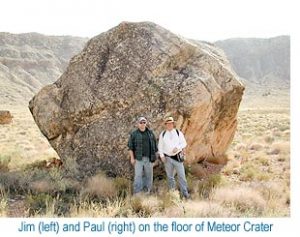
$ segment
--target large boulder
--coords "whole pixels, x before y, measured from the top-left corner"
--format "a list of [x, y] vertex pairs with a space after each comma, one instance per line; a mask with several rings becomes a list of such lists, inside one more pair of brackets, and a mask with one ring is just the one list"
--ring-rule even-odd
[[163, 118], [168, 115], [173, 115], [177, 121], [177, 127], [181, 129], [186, 136], [188, 145], [187, 154], [187, 162], [191, 163], [200, 161], [206, 158], [217, 158], [225, 153], [233, 138], [237, 124], [237, 113], [242, 96], [244, 88], [231, 68], [223, 52], [211, 44], [207, 43], [184, 39], [155, 24], [147, 22], [139, 23], [132, 23], [124, 22], [116, 27], [91, 39], [81, 53], [72, 58], [65, 72], [56, 82], [43, 88], [30, 102], [29, 107], [38, 126], [63, 161], [67, 159], [74, 159], [77, 163], [82, 175], [92, 175], [100, 169], [111, 175], [122, 176], [131, 176], [132, 172], [129, 160], [127, 145], [129, 134], [135, 126], [135, 122], [138, 116], [145, 115], [151, 122], [151, 127], [157, 135], [163, 128]]

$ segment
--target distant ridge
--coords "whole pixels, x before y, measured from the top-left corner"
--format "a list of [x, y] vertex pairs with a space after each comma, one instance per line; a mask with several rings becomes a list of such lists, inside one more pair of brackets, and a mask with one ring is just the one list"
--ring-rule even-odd
[[30, 98], [41, 88], [45, 85], [54, 82], [61, 74], [65, 69], [71, 57], [78, 53], [83, 47], [87, 40], [87, 38], [74, 37], [70, 36], [47, 36], [37, 33], [12, 34], [10, 33], [2, 32], [0, 35], [0, 81], [1, 85], [0, 90], [0, 104], [14, 104], [23, 103], [27, 104]]

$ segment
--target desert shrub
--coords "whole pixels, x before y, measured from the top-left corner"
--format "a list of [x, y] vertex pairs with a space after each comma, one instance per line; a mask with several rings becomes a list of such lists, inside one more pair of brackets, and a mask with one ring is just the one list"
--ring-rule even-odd
[[130, 201], [130, 206], [135, 214], [140, 217], [151, 217], [154, 213], [159, 211], [161, 206], [160, 203], [160, 201], [156, 198], [158, 197], [151, 196], [147, 196], [143, 194], [137, 194], [133, 196]]
[[258, 151], [263, 149], [263, 145], [259, 143], [252, 143], [249, 147], [250, 150]]
[[75, 159], [70, 158], [66, 158], [64, 161], [63, 165], [64, 169], [64, 173], [65, 177], [75, 178], [79, 176], [80, 173], [78, 169], [78, 165]]
[[222, 176], [219, 174], [214, 174], [209, 176], [205, 179], [200, 181], [198, 185], [198, 188], [199, 196], [205, 198], [209, 197], [210, 194], [212, 190], [218, 186], [222, 183]]
[[253, 162], [251, 163], [247, 163], [243, 165], [240, 171], [240, 175], [239, 179], [242, 181], [253, 181], [257, 180], [262, 181], [266, 181], [270, 179], [271, 177], [269, 173], [260, 169], [259, 166], [255, 166], [255, 163]]
[[259, 158], [258, 156], [258, 160], [260, 163], [261, 164], [264, 166], [269, 166], [270, 164], [270, 158], [264, 156], [260, 156]]
[[122, 198], [126, 198], [131, 192], [131, 181], [125, 178], [121, 177], [118, 177], [114, 179], [114, 184], [116, 188], [117, 194], [118, 197]]
[[134, 196], [133, 196], [130, 202], [130, 205], [133, 211], [134, 212], [140, 215], [141, 217], [146, 211], [146, 214], [150, 214], [150, 210], [145, 210], [143, 209], [142, 198], [141, 196], [136, 195]]
[[234, 159], [233, 159], [229, 161], [226, 166], [225, 165], [222, 171], [224, 174], [230, 176], [228, 175], [237, 174], [241, 171], [239, 171], [240, 167], [240, 162], [238, 160]]
[[274, 155], [281, 154], [289, 154], [290, 152], [290, 143], [288, 142], [276, 142], [278, 143], [273, 143], [271, 148], [269, 152], [268, 150], [268, 154]]
[[236, 143], [235, 150], [239, 151], [246, 150], [247, 149], [245, 144], [241, 143], [238, 143], [237, 145]]
[[113, 198], [117, 196], [117, 191], [116, 186], [113, 180], [105, 176], [105, 174], [100, 173], [88, 179], [84, 189], [82, 191], [82, 195], [85, 196], [89, 196], [98, 198], [100, 200], [105, 201], [105, 200]]
[[46, 209], [53, 203], [53, 197], [50, 195], [45, 193], [41, 193], [39, 194], [35, 194], [37, 195], [30, 194], [26, 196], [26, 205], [28, 209], [29, 215], [32, 216], [38, 215], [42, 215], [46, 213]]
[[36, 217], [41, 216], [45, 216], [49, 217], [58, 216], [64, 216], [69, 211], [71, 202], [72, 202], [73, 197], [69, 195], [62, 194], [62, 195], [58, 194], [54, 194], [52, 195], [48, 193], [31, 193], [26, 196], [25, 202], [28, 210], [29, 217], [30, 216]]
[[9, 170], [9, 164], [11, 160], [11, 157], [7, 156], [0, 155], [0, 172], [8, 172]]
[[5, 190], [3, 186], [0, 183], [0, 217], [4, 217], [8, 214], [6, 213], [7, 209], [7, 205], [8, 205], [7, 199], [7, 195]]
[[105, 203], [92, 200], [87, 197], [85, 197], [85, 198], [77, 202], [77, 201], [72, 204], [71, 204], [69, 212], [67, 216], [70, 217], [122, 217], [130, 215], [130, 213], [131, 209], [127, 208], [125, 205], [125, 200], [121, 198], [117, 198], [112, 200], [108, 199]]
[[9, 171], [11, 172], [1, 173], [0, 174], [0, 183], [4, 186], [6, 190], [8, 190], [12, 193], [17, 193], [21, 194], [22, 193], [27, 192], [30, 181], [28, 176], [22, 172], [18, 171]]
[[274, 141], [274, 137], [270, 135], [266, 135], [268, 136], [265, 136], [264, 140], [265, 142], [270, 144]]
[[187, 202], [184, 207], [185, 207], [185, 217], [201, 217], [205, 218], [210, 217], [230, 217], [232, 214], [229, 209], [227, 209], [220, 204], [218, 203], [214, 203], [210, 201], [190, 201], [192, 202]]
[[65, 179], [63, 174], [61, 170], [57, 168], [43, 169], [33, 166], [26, 166], [25, 170], [12, 171], [4, 173], [0, 173], [0, 182], [4, 184], [7, 189], [14, 193], [21, 193], [36, 192], [34, 193], [41, 192], [51, 193], [54, 192], [65, 192], [69, 188], [73, 188], [72, 184], [69, 180]]
[[163, 210], [163, 211], [156, 213], [155, 214], [156, 217], [167, 217], [171, 218], [182, 217], [186, 217], [184, 216], [185, 214], [185, 210], [183, 206], [172, 206], [168, 207], [164, 209]]
[[266, 206], [266, 202], [260, 193], [257, 191], [247, 187], [242, 187], [223, 187], [215, 189], [212, 195], [211, 194], [211, 199], [220, 203], [226, 207], [230, 207], [237, 211], [244, 216], [260, 216], [263, 212]]
[[35, 193], [51, 193], [55, 191], [55, 188], [53, 184], [47, 180], [37, 180], [39, 181], [35, 181], [31, 182], [29, 186], [30, 190], [34, 192]]
[[258, 169], [254, 167], [254, 165], [250, 163], [248, 163], [244, 164], [241, 168], [240, 173], [240, 180], [243, 181], [249, 181], [254, 180], [255, 177], [257, 172], [258, 172]]
[[162, 201], [160, 204], [162, 209], [164, 209], [173, 206], [177, 206], [181, 205], [182, 201], [181, 202], [180, 194], [178, 190], [169, 190], [171, 191], [167, 191], [161, 198], [161, 202]]

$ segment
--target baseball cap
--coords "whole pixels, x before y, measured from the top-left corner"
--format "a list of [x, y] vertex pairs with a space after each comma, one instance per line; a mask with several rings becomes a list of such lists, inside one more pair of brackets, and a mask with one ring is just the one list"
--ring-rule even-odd
[[143, 121], [147, 122], [147, 119], [144, 117], [142, 116], [138, 118], [138, 122], [142, 122]]

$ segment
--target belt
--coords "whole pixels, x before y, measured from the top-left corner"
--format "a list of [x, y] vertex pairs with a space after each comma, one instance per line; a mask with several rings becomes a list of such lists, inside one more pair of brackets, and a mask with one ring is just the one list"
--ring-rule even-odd
[[178, 161], [178, 159], [177, 155], [171, 156], [170, 156], [166, 154], [163, 154], [166, 156], [176, 161]]

